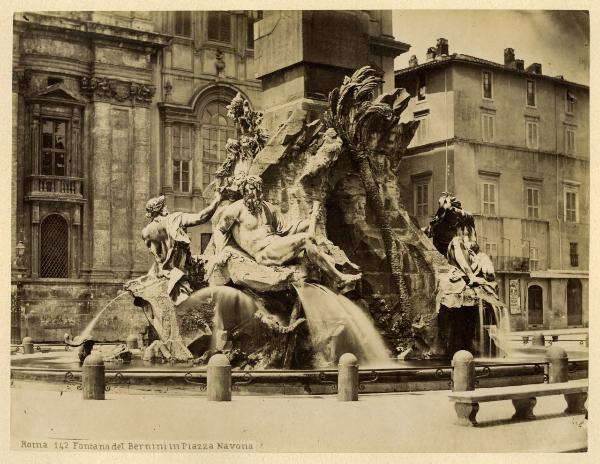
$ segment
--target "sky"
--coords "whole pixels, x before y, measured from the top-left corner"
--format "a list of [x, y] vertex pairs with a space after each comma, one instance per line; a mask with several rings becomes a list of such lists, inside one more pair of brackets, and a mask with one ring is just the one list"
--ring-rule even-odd
[[514, 48], [516, 59], [524, 59], [525, 67], [534, 62], [541, 63], [543, 74], [552, 76], [563, 75], [565, 79], [583, 84], [589, 85], [589, 48], [590, 38], [589, 17], [586, 11], [503, 10], [394, 10], [393, 15], [393, 27], [395, 39], [410, 44], [411, 48], [408, 52], [395, 59], [395, 69], [406, 68], [411, 55], [416, 55], [420, 63], [424, 62], [427, 48], [435, 46], [437, 38], [443, 37], [449, 40], [449, 53], [463, 53], [503, 64], [503, 52], [505, 48]]

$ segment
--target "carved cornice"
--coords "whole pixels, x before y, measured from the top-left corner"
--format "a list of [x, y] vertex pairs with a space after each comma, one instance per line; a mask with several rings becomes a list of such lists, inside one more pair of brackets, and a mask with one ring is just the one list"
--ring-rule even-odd
[[81, 77], [81, 92], [87, 95], [94, 101], [104, 101], [114, 103], [147, 106], [151, 103], [156, 91], [155, 86], [139, 83], [122, 81], [114, 79], [93, 77]]
[[125, 43], [131, 46], [138, 46], [145, 47], [149, 50], [155, 52], [167, 46], [174, 37], [160, 33], [101, 23], [97, 21], [90, 21], [36, 12], [27, 12], [25, 13], [16, 13], [14, 19], [15, 30], [34, 30], [49, 31], [55, 33], [66, 33], [70, 35], [93, 40], [104, 39], [111, 42]]

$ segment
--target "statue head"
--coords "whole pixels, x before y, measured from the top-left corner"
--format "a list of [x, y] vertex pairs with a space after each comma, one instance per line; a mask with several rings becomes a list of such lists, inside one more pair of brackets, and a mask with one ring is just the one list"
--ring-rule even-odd
[[461, 202], [452, 194], [448, 192], [443, 192], [438, 200], [440, 208], [448, 209], [449, 207], [453, 207], [458, 209], [462, 209]]
[[246, 175], [244, 173], [240, 173], [233, 176], [229, 176], [224, 179], [223, 183], [218, 190], [221, 195], [222, 199], [234, 201], [239, 200], [242, 196], [242, 189], [246, 179]]
[[152, 198], [146, 203], [146, 217], [150, 219], [154, 219], [156, 217], [160, 215], [167, 215], [168, 211], [166, 205], [166, 199], [164, 195], [160, 195], [160, 196]]
[[252, 175], [246, 177], [242, 187], [243, 202], [248, 209], [252, 214], [258, 214], [263, 201], [262, 180], [260, 177]]

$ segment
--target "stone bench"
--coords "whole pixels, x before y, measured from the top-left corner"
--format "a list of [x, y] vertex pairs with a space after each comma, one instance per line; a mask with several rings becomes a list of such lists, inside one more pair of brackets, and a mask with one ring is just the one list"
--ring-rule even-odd
[[537, 402], [536, 398], [541, 396], [564, 395], [567, 403], [565, 413], [574, 414], [588, 414], [584, 404], [587, 399], [588, 379], [581, 379], [573, 381], [561, 383], [524, 385], [489, 388], [470, 391], [454, 392], [449, 395], [449, 399], [455, 402], [455, 408], [458, 418], [457, 425], [473, 426], [477, 425], [476, 416], [479, 409], [479, 403], [507, 400], [512, 400], [516, 413], [511, 417], [516, 420], [527, 420], [536, 419], [533, 410]]

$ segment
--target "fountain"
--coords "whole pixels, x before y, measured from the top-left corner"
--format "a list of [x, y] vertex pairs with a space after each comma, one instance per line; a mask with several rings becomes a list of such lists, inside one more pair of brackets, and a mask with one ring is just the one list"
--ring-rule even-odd
[[[142, 233], [155, 262], [148, 274], [127, 283], [123, 294], [133, 297], [134, 310], [143, 312], [153, 332], [142, 352], [119, 345], [106, 354], [105, 361], [130, 366], [132, 376], [146, 374], [139, 366], [189, 381], [192, 372], [201, 373], [211, 354], [225, 353], [235, 371], [251, 372], [266, 385], [295, 381], [307, 392], [322, 391], [306, 382], [317, 380], [326, 390], [332, 370], [342, 354], [352, 352], [373, 377], [368, 383], [387, 376], [390, 384], [379, 391], [402, 390], [410, 376], [425, 381], [423, 388], [445, 388], [449, 375], [449, 360], [457, 350], [467, 349], [483, 357], [511, 355], [508, 312], [497, 296], [494, 270], [488, 257], [478, 249], [473, 219], [450, 193], [441, 194], [438, 211], [427, 230], [419, 230], [401, 204], [397, 176], [401, 159], [419, 123], [399, 121], [410, 97], [404, 89], [373, 96], [382, 80], [378, 72], [368, 67], [360, 69], [329, 95], [329, 108], [323, 120], [307, 121], [307, 112], [298, 108], [268, 141], [260, 127], [261, 118], [238, 93], [227, 109], [239, 129], [239, 139], [227, 141], [227, 157], [215, 176], [213, 202], [197, 214], [168, 212], [164, 197], [153, 198], [146, 206], [150, 222]], [[186, 228], [211, 220], [213, 236], [202, 256], [191, 256]], [[99, 312], [77, 339], [64, 339], [69, 346], [83, 345], [79, 361], [92, 351], [94, 326], [112, 301]], [[538, 367], [527, 370], [527, 375], [543, 376]], [[61, 359], [54, 365], [74, 369]]]

